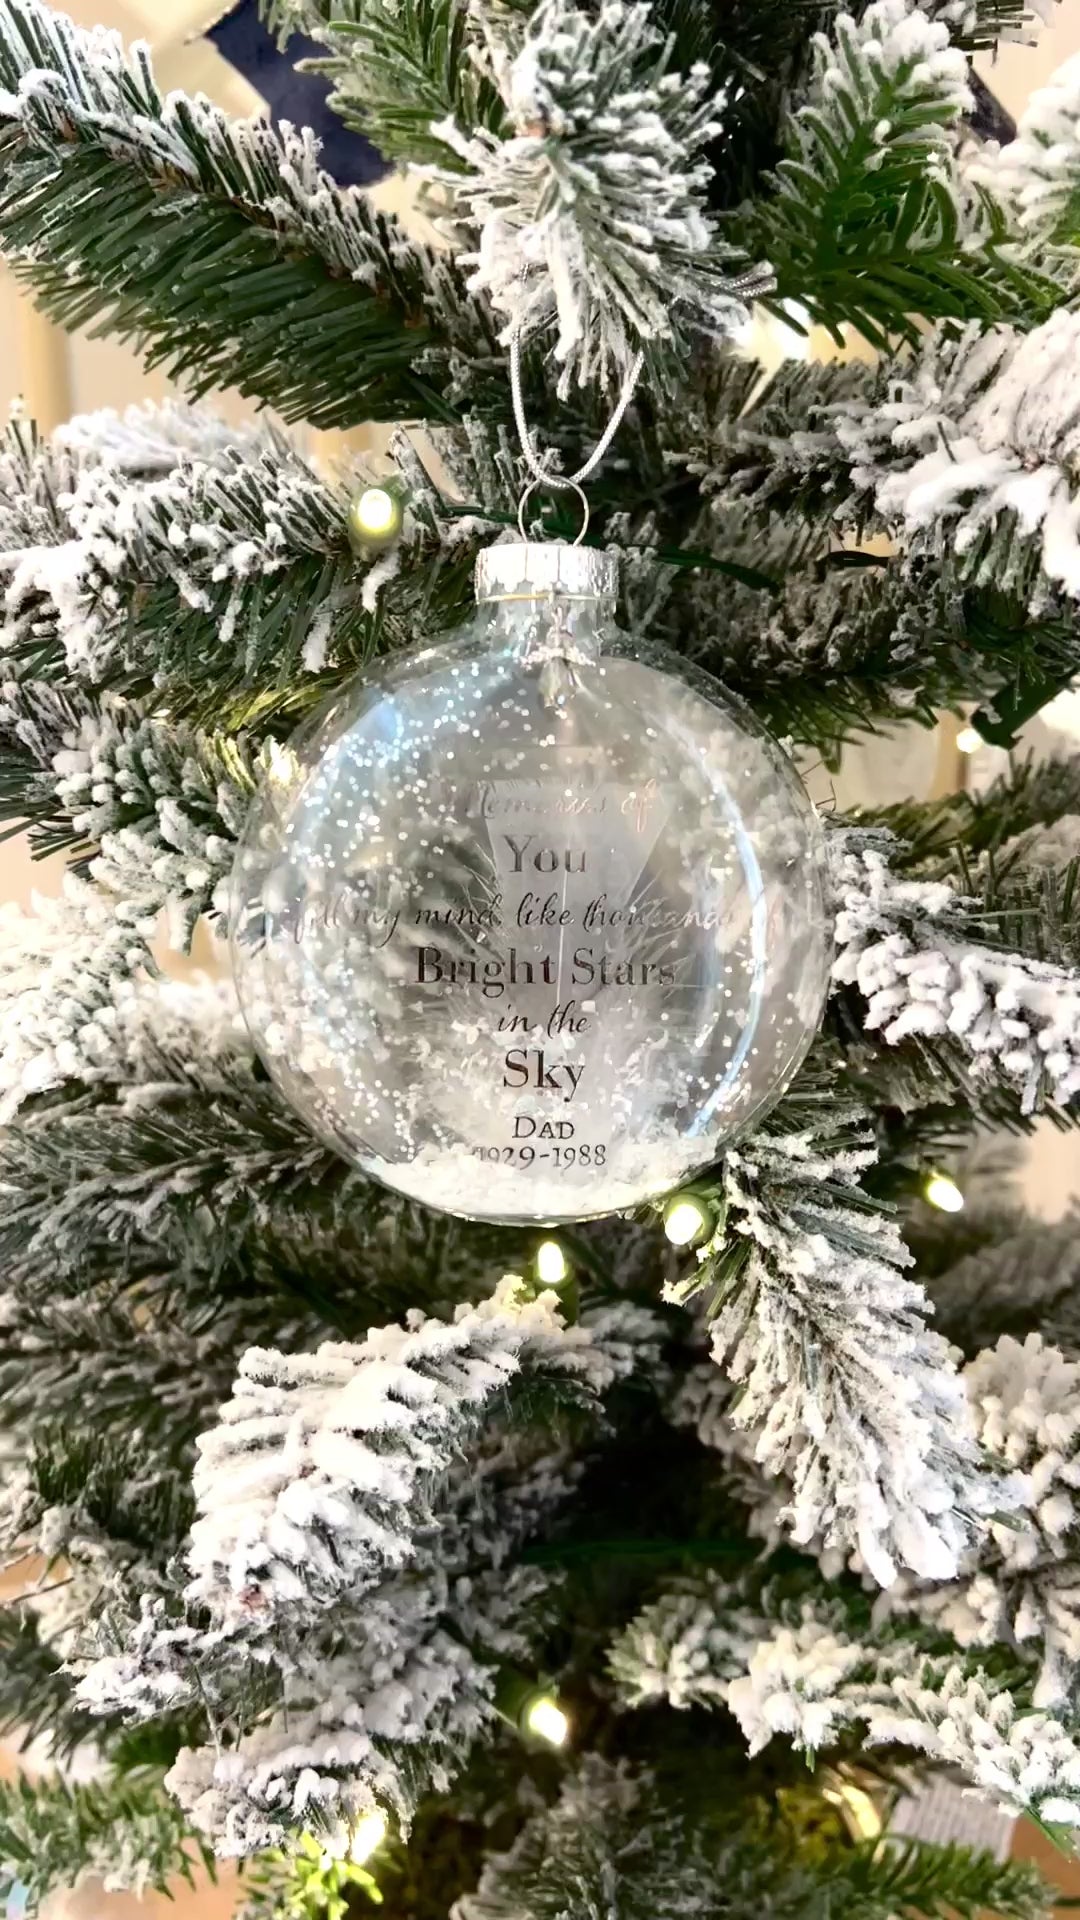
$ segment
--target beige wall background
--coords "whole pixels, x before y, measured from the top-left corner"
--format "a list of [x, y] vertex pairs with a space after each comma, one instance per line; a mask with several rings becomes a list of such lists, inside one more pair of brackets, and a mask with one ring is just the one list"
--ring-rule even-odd
[[[55, 332], [0, 267], [0, 410], [20, 397], [42, 427], [51, 427], [72, 413], [166, 396], [171, 385], [160, 372], [147, 375], [129, 346], [82, 335], [70, 340]], [[151, 45], [162, 85], [206, 92], [234, 115], [260, 111], [261, 101], [202, 36], [227, 0], [70, 0], [67, 9], [81, 25], [104, 24]], [[1004, 758], [989, 748], [967, 762], [955, 751], [955, 724], [947, 720], [935, 734], [909, 728], [848, 753], [839, 776], [810, 775], [818, 799], [843, 805], [946, 790], [968, 778], [980, 784], [993, 777]], [[178, 1920], [224, 1920], [235, 1902], [235, 1878], [229, 1871], [215, 1889], [200, 1882], [195, 1894], [181, 1888], [175, 1901], [105, 1894], [97, 1883], [55, 1897], [48, 1907], [49, 1920], [154, 1920], [168, 1912]], [[1080, 0], [1057, 0], [1052, 20], [1034, 47], [1004, 47], [996, 59], [982, 62], [984, 77], [1014, 116], [1064, 59], [1080, 50]], [[1080, 1189], [1080, 1149], [1075, 1138], [1044, 1127], [1029, 1158], [1027, 1184], [1030, 1202], [1046, 1215], [1060, 1216]], [[0, 847], [0, 898], [28, 903], [32, 890], [52, 891], [57, 883], [56, 863], [31, 863], [25, 842], [17, 840]], [[1030, 730], [1030, 746], [1039, 753], [1053, 749], [1054, 737], [1037, 721]], [[379, 199], [397, 205], [408, 198], [398, 181], [378, 188]], [[225, 395], [219, 404], [232, 417], [246, 410], [237, 395]], [[1015, 1851], [1031, 1852], [1038, 1839], [1019, 1835]], [[9, 1771], [16, 1762], [13, 1752], [0, 1750], [0, 1767]]]

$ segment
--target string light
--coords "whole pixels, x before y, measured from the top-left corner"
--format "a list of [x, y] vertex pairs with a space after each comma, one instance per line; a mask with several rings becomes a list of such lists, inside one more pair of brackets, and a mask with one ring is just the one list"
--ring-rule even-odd
[[380, 486], [368, 486], [358, 493], [350, 504], [348, 519], [350, 538], [353, 544], [363, 550], [389, 545], [400, 533], [403, 520], [403, 510], [400, 498], [388, 489]]
[[498, 1714], [526, 1741], [539, 1742], [553, 1748], [562, 1748], [570, 1736], [570, 1722], [555, 1693], [549, 1685], [510, 1667], [499, 1669], [493, 1703]]
[[822, 1798], [840, 1809], [854, 1838], [864, 1840], [877, 1838], [882, 1833], [883, 1823], [881, 1811], [869, 1793], [851, 1781], [837, 1780], [836, 1784], [827, 1784], [822, 1787]]
[[298, 757], [291, 747], [269, 738], [263, 749], [266, 766], [266, 778], [271, 785], [288, 789], [298, 776], [300, 765]]
[[349, 1851], [350, 1860], [356, 1865], [364, 1865], [387, 1837], [388, 1825], [385, 1815], [379, 1809], [374, 1809], [361, 1816], [352, 1832]]
[[957, 1185], [950, 1177], [934, 1171], [927, 1179], [924, 1188], [924, 1195], [929, 1204], [947, 1213], [959, 1212], [964, 1206], [964, 1195]]
[[975, 727], [969, 724], [959, 729], [955, 743], [958, 750], [962, 753], [970, 755], [978, 751], [985, 743], [983, 737]]
[[675, 1247], [688, 1247], [700, 1243], [709, 1235], [712, 1227], [711, 1214], [705, 1205], [693, 1194], [686, 1193], [672, 1197], [663, 1208], [663, 1220], [666, 1237]]
[[569, 1719], [552, 1694], [545, 1694], [534, 1699], [525, 1711], [523, 1731], [553, 1747], [560, 1748], [565, 1745], [569, 1734]]
[[558, 1241], [551, 1239], [542, 1242], [537, 1249], [535, 1257], [535, 1268], [537, 1277], [543, 1286], [557, 1287], [564, 1283], [570, 1275], [570, 1266], [563, 1248]]

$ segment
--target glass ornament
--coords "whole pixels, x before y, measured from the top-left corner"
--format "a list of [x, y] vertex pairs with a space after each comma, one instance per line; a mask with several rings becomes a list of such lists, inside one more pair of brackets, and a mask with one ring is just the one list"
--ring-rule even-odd
[[480, 553], [475, 618], [451, 640], [385, 661], [341, 692], [276, 753], [237, 852], [231, 908], [232, 952], [240, 998], [254, 1041], [280, 1090], [318, 1132], [387, 1186], [437, 1208], [488, 1221], [550, 1225], [627, 1209], [684, 1183], [776, 1099], [798, 1066], [820, 1019], [831, 957], [821, 825], [788, 756], [714, 680], [666, 649], [632, 641], [615, 625], [616, 563], [610, 555], [568, 546], [512, 543]]

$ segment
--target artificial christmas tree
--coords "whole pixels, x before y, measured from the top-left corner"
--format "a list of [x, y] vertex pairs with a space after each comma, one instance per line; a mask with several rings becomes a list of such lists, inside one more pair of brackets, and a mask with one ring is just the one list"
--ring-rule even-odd
[[[392, 160], [417, 167], [445, 244], [421, 244], [320, 171], [312, 140], [157, 92], [145, 56], [27, 0], [0, 0], [0, 245], [52, 315], [131, 336], [199, 399], [229, 384], [288, 423], [400, 422], [385, 470], [325, 474], [275, 424], [233, 429], [196, 404], [80, 418], [46, 441], [16, 418], [2, 453], [4, 611], [0, 781], [5, 817], [71, 863], [61, 896], [7, 921], [0, 962], [3, 1542], [32, 1584], [0, 1617], [3, 1722], [46, 1739], [46, 1775], [0, 1789], [0, 1872], [40, 1900], [84, 1871], [163, 1887], [201, 1854], [242, 1857], [248, 1913], [540, 1916], [678, 1913], [1037, 1914], [1048, 1896], [1029, 1869], [961, 1848], [852, 1837], [851, 1807], [894, 1797], [900, 1768], [944, 1769], [1072, 1841], [1080, 1824], [1080, 1616], [1076, 1508], [1080, 1327], [1072, 1230], [1031, 1221], [999, 1177], [966, 1180], [986, 1134], [1071, 1118], [1080, 1083], [1075, 840], [1080, 764], [1019, 765], [985, 793], [826, 820], [822, 886], [834, 948], [828, 1001], [796, 1078], [794, 1043], [747, 1129], [705, 1138], [689, 1189], [643, 1151], [635, 1213], [476, 1204], [475, 1182], [404, 1197], [371, 1180], [319, 1110], [288, 1105], [248, 1040], [228, 978], [171, 980], [155, 959], [162, 925], [181, 949], [201, 920], [249, 945], [295, 897], [231, 880], [255, 793], [312, 795], [289, 737], [327, 698], [382, 702], [375, 813], [338, 815], [352, 920], [334, 956], [320, 1044], [363, 1031], [365, 1097], [410, 1005], [400, 968], [371, 969], [385, 813], [425, 879], [420, 924], [444, 910], [394, 742], [451, 736], [437, 699], [406, 727], [392, 691], [471, 615], [476, 557], [525, 589], [514, 661], [557, 734], [598, 667], [563, 603], [618, 561], [629, 650], [658, 641], [743, 700], [794, 755], [833, 758], [859, 730], [964, 704], [1000, 743], [1080, 671], [1076, 250], [1080, 242], [1080, 70], [1066, 67], [1001, 152], [971, 134], [970, 55], [1032, 26], [1018, 0], [881, 0], [851, 15], [760, 0], [518, 8], [443, 0], [278, 0], [269, 23], [320, 42], [339, 111]], [[727, 819], [743, 879], [729, 896], [706, 801], [737, 769], [687, 727], [649, 792], [653, 698], [573, 760], [522, 766], [515, 805], [593, 810], [562, 871], [596, 853], [610, 881], [620, 832], [676, 787], [680, 864], [623, 863], [620, 894], [564, 883], [550, 914], [618, 935], [597, 984], [614, 995], [679, 979], [671, 929], [692, 923], [706, 1103], [725, 1077], [707, 1050], [733, 994], [732, 1049], [757, 1035], [756, 966], [812, 958], [812, 918], [771, 914], [768, 873], [816, 872], [813, 835], [791, 838], [793, 771]], [[492, 813], [478, 763], [454, 924], [453, 985], [505, 987], [503, 896], [483, 862]], [[767, 384], [732, 341], [751, 297], [791, 323], [860, 331], [876, 365], [788, 364]], [[428, 1002], [414, 1066], [444, 1137], [482, 1124], [482, 1099], [458, 1100], [441, 1064], [488, 1043], [470, 998]], [[617, 1066], [603, 1123], [632, 1139], [665, 1001], [610, 1028]], [[255, 1022], [261, 1046], [311, 1074], [304, 915], [274, 1021]], [[583, 488], [592, 555], [543, 582], [538, 547], [579, 537]], [[449, 811], [425, 764], [423, 807]]]

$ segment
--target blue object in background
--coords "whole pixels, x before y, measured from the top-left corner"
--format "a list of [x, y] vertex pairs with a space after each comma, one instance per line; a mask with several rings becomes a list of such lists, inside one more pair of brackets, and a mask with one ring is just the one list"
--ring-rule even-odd
[[1015, 121], [982, 80], [980, 76], [972, 70], [969, 75], [969, 82], [974, 98], [974, 108], [966, 117], [967, 123], [981, 140], [996, 140], [1003, 146], [1015, 139], [1017, 130]]
[[327, 103], [331, 85], [320, 75], [296, 71], [294, 63], [325, 51], [306, 35], [295, 33], [281, 50], [259, 18], [258, 0], [240, 0], [207, 33], [225, 59], [252, 84], [267, 103], [271, 119], [313, 128], [321, 144], [321, 164], [339, 185], [369, 186], [389, 170], [374, 146], [363, 136], [348, 129]]

